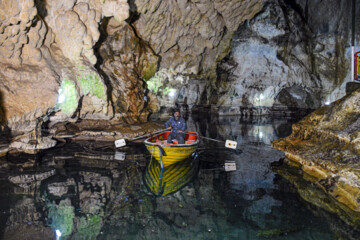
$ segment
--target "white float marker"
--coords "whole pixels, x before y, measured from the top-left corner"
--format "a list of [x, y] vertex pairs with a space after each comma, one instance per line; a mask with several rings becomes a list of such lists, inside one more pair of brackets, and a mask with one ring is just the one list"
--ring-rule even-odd
[[225, 145], [225, 147], [233, 149], [236, 149], [237, 145], [237, 142], [236, 141], [226, 140]]
[[236, 162], [234, 161], [230, 162], [226, 162], [224, 166], [226, 172], [231, 171], [236, 171]]
[[115, 141], [115, 146], [117, 147], [121, 147], [126, 145], [125, 139], [120, 139]]
[[115, 154], [114, 159], [117, 160], [124, 161], [126, 157], [126, 153], [125, 152], [121, 152], [115, 151]]

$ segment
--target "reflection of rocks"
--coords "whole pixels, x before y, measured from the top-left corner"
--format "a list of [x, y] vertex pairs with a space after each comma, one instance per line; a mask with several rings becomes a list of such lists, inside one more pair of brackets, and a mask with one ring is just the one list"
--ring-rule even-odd
[[235, 161], [237, 166], [237, 171], [229, 173], [228, 179], [232, 189], [243, 192], [243, 198], [248, 200], [252, 200], [257, 198], [256, 190], [261, 189], [272, 189], [275, 187], [273, 182], [275, 176], [273, 172], [269, 170], [271, 163], [276, 161], [283, 156], [283, 153], [272, 148], [264, 147], [247, 146], [246, 148], [242, 146], [242, 152], [238, 156], [235, 154], [223, 154], [223, 159], [230, 159]]
[[[273, 166], [273, 170], [274, 170], [288, 180], [292, 184], [295, 186], [297, 192], [303, 199], [312, 204], [308, 207], [312, 209], [315, 215], [319, 215], [331, 219], [331, 228], [340, 234], [346, 236], [346, 239], [357, 239], [360, 232], [360, 223], [359, 221], [360, 217], [359, 213], [349, 212], [349, 209], [344, 206], [339, 205], [336, 199], [330, 196], [317, 185], [312, 184], [314, 178], [301, 169], [301, 166], [294, 164], [286, 158], [284, 164], [277, 164]], [[342, 221], [352, 225], [356, 224], [357, 230], [345, 225]], [[314, 205], [322, 209], [319, 209], [311, 205]], [[330, 214], [334, 212], [337, 216]], [[340, 215], [340, 219], [336, 217]]]
[[[202, 142], [202, 149], [199, 153], [200, 159], [200, 168], [196, 177], [183, 188], [164, 197], [154, 197], [144, 184], [144, 176], [149, 156], [144, 154], [146, 150], [142, 143], [128, 146], [120, 150], [135, 158], [126, 158], [123, 162], [113, 159], [115, 152], [112, 144], [97, 142], [71, 142], [38, 155], [37, 161], [29, 167], [23, 168], [23, 175], [45, 168], [55, 169], [55, 174], [43, 180], [29, 203], [36, 207], [31, 209], [39, 226], [49, 224], [53, 230], [60, 229], [64, 237], [68, 236], [72, 239], [116, 239], [121, 238], [142, 239], [149, 238], [154, 239], [175, 238], [218, 239], [235, 238], [245, 236], [249, 239], [258, 239], [259, 235], [272, 234], [280, 229], [280, 233], [299, 239], [306, 238], [308, 234], [318, 239], [331, 239], [332, 233], [328, 233], [327, 222], [309, 216], [309, 212], [289, 188], [281, 189], [280, 177], [269, 169], [269, 164], [283, 155], [266, 145], [267, 141], [277, 137], [277, 128], [285, 123], [281, 121], [255, 120], [255, 125], [265, 126], [261, 129], [269, 133], [268, 140], [252, 137], [254, 133], [251, 121], [246, 122], [238, 118], [221, 118], [199, 123], [195, 121], [190, 125], [206, 136], [222, 139], [243, 136], [239, 152], [224, 148], [222, 144]], [[224, 164], [227, 160], [236, 162], [237, 170], [232, 172], [224, 172]], [[20, 218], [13, 216], [11, 225], [19, 224]], [[30, 158], [17, 156], [12, 158], [14, 162]], [[319, 228], [326, 228], [323, 234]], [[228, 125], [230, 130], [226, 129], [224, 125]], [[179, 175], [186, 171], [178, 171]], [[14, 195], [19, 198], [24, 195]], [[134, 157], [141, 154], [140, 158]], [[13, 201], [13, 206], [18, 203]], [[16, 164], [10, 166], [16, 168]]]
[[82, 212], [92, 214], [98, 214], [104, 207], [108, 198], [110, 197], [110, 191], [112, 184], [112, 182], [110, 178], [106, 176], [102, 176], [101, 174], [89, 172], [80, 172], [82, 180], [79, 184], [78, 182], [79, 190], [80, 207]]
[[59, 197], [63, 196], [64, 194], [68, 193], [69, 189], [69, 186], [75, 187], [75, 183], [74, 179], [70, 178], [72, 179], [67, 179], [67, 181], [65, 182], [52, 183], [48, 184], [47, 189], [48, 187], [48, 192], [53, 195]]
[[42, 181], [54, 175], [55, 174], [55, 170], [51, 170], [43, 173], [27, 174], [23, 174], [15, 176], [10, 176], [9, 179], [11, 182], [17, 185], [23, 189], [24, 193], [31, 193], [40, 185]]
[[13, 208], [10, 209], [10, 215], [8, 219], [7, 219], [5, 231], [2, 239], [35, 239], [53, 239], [54, 233], [50, 228], [45, 226], [42, 222], [42, 216], [37, 209], [33, 198], [24, 198], [24, 199], [16, 201]]

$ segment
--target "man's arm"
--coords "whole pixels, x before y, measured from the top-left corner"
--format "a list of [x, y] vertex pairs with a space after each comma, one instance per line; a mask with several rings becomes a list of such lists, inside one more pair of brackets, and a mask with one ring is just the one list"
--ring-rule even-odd
[[170, 124], [171, 126], [172, 118], [174, 117], [171, 117], [165, 124], [165, 128], [169, 128]]

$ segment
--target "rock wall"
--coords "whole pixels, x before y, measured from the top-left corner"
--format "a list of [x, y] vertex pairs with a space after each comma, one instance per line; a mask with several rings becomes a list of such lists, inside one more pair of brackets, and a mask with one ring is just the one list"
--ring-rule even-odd
[[333, 103], [329, 106], [322, 107], [293, 126], [293, 133], [288, 137], [273, 142], [273, 146], [278, 149], [284, 151], [289, 160], [296, 163], [305, 173], [311, 176], [311, 181], [321, 188], [327, 194], [333, 197], [336, 201], [339, 209], [344, 212], [349, 221], [355, 224], [359, 224], [360, 214], [360, 207], [359, 203], [360, 195], [360, 177], [359, 173], [360, 147], [359, 110], [360, 90], [358, 90]]
[[[42, 1], [2, 1], [1, 12], [2, 19], [1, 26], [0, 50], [2, 73], [1, 90], [3, 98], [2, 105], [5, 113], [3, 118], [10, 128], [24, 130], [24, 123], [18, 120], [31, 121], [45, 114], [49, 109], [53, 108], [57, 111], [61, 110], [59, 120], [65, 120], [70, 117], [89, 114], [96, 118], [110, 118], [111, 110], [106, 94], [106, 86], [103, 79], [92, 65], [96, 63], [96, 58], [93, 51], [93, 47], [98, 40], [100, 35], [98, 24], [102, 18], [112, 16], [122, 21], [128, 16], [128, 4], [124, 1], [109, 1], [103, 4], [99, 1], [75, 1], [71, 0], [58, 3], [58, 1]], [[68, 92], [59, 93], [63, 90]]]
[[[157, 95], [162, 105], [168, 107], [176, 105], [187, 107], [194, 112], [204, 108], [218, 114], [229, 115], [235, 114], [250, 115], [278, 114], [285, 115], [300, 109], [315, 109], [322, 105], [327, 104], [345, 95], [345, 84], [351, 79], [350, 54], [351, 32], [350, 33], [351, 20], [350, 16], [351, 4], [345, 4], [341, 1], [333, 0], [324, 5], [318, 1], [280, 1], [266, 1], [263, 8], [255, 17], [239, 26], [232, 37], [231, 49], [229, 54], [223, 59], [217, 59], [217, 73], [216, 78], [210, 78], [205, 81], [194, 76], [187, 76], [176, 70], [172, 70], [162, 78], [156, 75], [154, 80], [172, 88], [175, 93], [171, 101], [166, 101], [170, 97], [163, 93]], [[178, 79], [183, 79], [180, 87]]]
[[101, 69], [108, 78], [111, 88], [111, 97], [116, 117], [121, 118], [126, 113], [127, 119], [132, 119], [128, 116], [141, 116], [145, 122], [150, 111], [157, 112], [157, 99], [148, 93], [145, 81], [149, 79], [156, 72], [158, 61], [158, 56], [154, 54], [152, 50], [142, 39], [138, 38], [130, 25], [124, 22], [120, 23], [113, 19], [108, 22], [106, 30], [107, 34], [106, 40], [102, 44], [99, 51], [102, 60]]
[[215, 71], [216, 61], [223, 58], [227, 53], [229, 48], [231, 37], [238, 26], [246, 20], [250, 19], [258, 12], [262, 9], [263, 1], [253, 0], [229, 0], [223, 1], [219, 0], [211, 1], [206, 0], [194, 1], [178, 0], [162, 1], [158, 0], [152, 1], [147, 1], [135, 0], [135, 5], [136, 9], [139, 14], [139, 19], [133, 23], [140, 37], [147, 41], [152, 47], [155, 53], [161, 55], [160, 68], [173, 69], [178, 73], [189, 74], [200, 74], [204, 76], [214, 75]]
[[65, 1], [45, 0], [15, 1], [5, 0], [0, 3], [0, 102], [0, 122], [14, 132], [25, 133], [24, 143], [33, 140], [38, 142], [36, 133], [46, 121], [50, 120], [49, 127], [58, 122], [70, 121], [74, 122], [83, 119], [103, 119], [134, 123], [147, 121], [149, 114], [170, 107], [178, 106], [189, 112], [209, 112], [225, 115], [233, 114], [260, 115], [304, 109], [314, 109], [344, 95], [344, 84], [350, 77], [349, 59], [350, 25], [350, 5], [338, 0], [331, 0], [326, 6], [319, 1], [255, 0], [241, 0], [213, 1], [205, 0], [189, 1], [181, 0], [161, 1], [69, 0]]
[[[159, 111], [162, 99], [149, 90], [151, 82], [146, 82], [160, 69], [175, 69], [175, 73], [193, 74], [205, 77], [215, 75], [216, 60], [223, 58], [228, 52], [232, 35], [240, 23], [252, 17], [261, 10], [263, 3], [257, 0], [239, 1], [196, 1], [192, 2], [182, 1], [136, 1], [68, 0], [60, 2], [54, 0], [6, 1], [0, 2], [0, 57], [1, 78], [0, 89], [1, 102], [0, 106], [2, 127], [6, 126], [11, 129], [12, 133], [23, 134], [12, 147], [16, 148], [21, 147], [27, 149], [45, 148], [54, 145], [49, 139], [42, 139], [41, 131], [43, 124], [50, 120], [49, 126], [66, 121], [76, 122], [80, 119], [112, 119], [130, 123], [146, 121], [150, 112]], [[129, 17], [129, 12], [133, 13], [127, 23], [123, 21]], [[27, 145], [34, 141], [35, 146]]]
[[[69, 0], [60, 2], [51, 0], [10, 1], [6, 0], [0, 3], [0, 66], [1, 124], [11, 129], [13, 134], [24, 134], [24, 138], [15, 140], [19, 142], [11, 146], [15, 148], [34, 149], [45, 148], [55, 145], [47, 140], [42, 140], [41, 126], [50, 119], [51, 125], [57, 122], [70, 121], [76, 121], [80, 119], [110, 119], [114, 117], [114, 112], [111, 95], [111, 84], [107, 82], [107, 78], [95, 65], [98, 60], [95, 50], [101, 35], [99, 25], [104, 19], [112, 18], [119, 23], [123, 22], [129, 15], [129, 6], [126, 0], [117, 1], [111, 0], [107, 1], [93, 0], [85, 1]], [[139, 110], [130, 116], [137, 120], [139, 113], [146, 106], [138, 106]], [[35, 145], [31, 144], [27, 144], [32, 141]], [[126, 109], [123, 114], [127, 113]]]
[[[352, 7], [339, 1], [331, 1], [325, 6], [313, 1], [307, 5], [304, 1], [275, 1], [266, 6], [262, 12], [246, 24], [240, 27], [235, 35], [231, 54], [219, 66], [219, 76], [217, 85], [221, 90], [218, 106], [240, 106], [244, 107], [255, 106], [263, 106], [271, 108], [308, 108], [315, 109], [326, 102], [330, 102], [345, 95], [345, 82], [350, 80], [350, 76], [346, 77], [350, 72], [350, 56], [346, 54], [350, 41], [350, 34], [349, 29], [341, 26], [349, 26], [351, 22], [348, 13]], [[331, 19], [329, 12], [337, 11], [336, 18]], [[317, 14], [310, 14], [316, 11]]]

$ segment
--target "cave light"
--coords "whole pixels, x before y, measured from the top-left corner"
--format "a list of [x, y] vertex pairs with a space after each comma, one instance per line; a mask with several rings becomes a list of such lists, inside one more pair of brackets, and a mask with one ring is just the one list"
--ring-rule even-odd
[[329, 105], [330, 103], [330, 101], [326, 101], [325, 104], [325, 105]]
[[176, 89], [172, 89], [170, 90], [168, 95], [171, 97], [174, 97], [176, 93]]
[[64, 94], [60, 94], [58, 98], [58, 103], [63, 103], [65, 99], [65, 95]]
[[259, 134], [259, 138], [262, 139], [263, 138], [263, 134], [260, 130]]
[[56, 235], [56, 239], [59, 239], [61, 237], [61, 233], [59, 229], [56, 229], [55, 231]]

